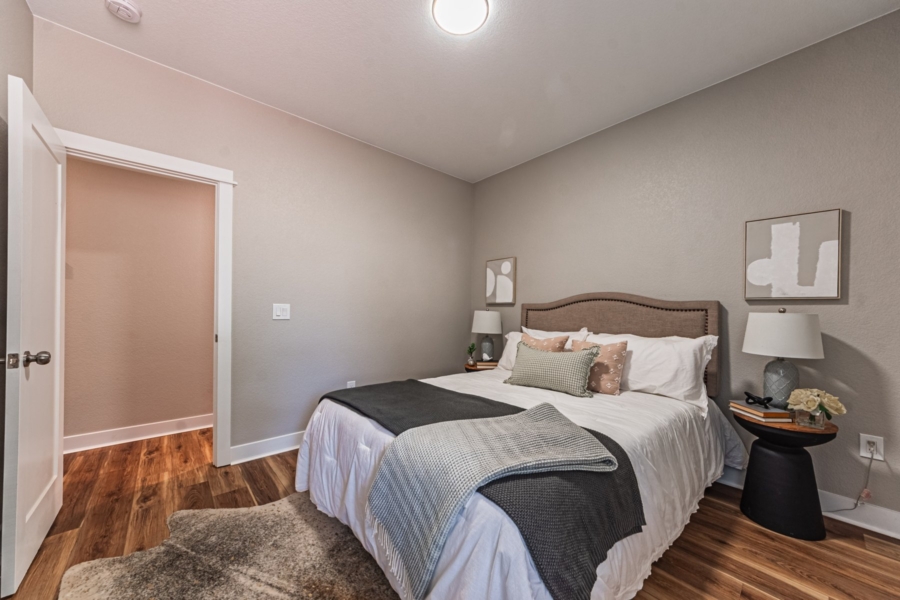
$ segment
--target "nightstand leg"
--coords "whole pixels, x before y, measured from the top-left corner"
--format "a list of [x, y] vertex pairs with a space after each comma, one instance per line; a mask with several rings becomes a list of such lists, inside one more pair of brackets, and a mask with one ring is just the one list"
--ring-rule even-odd
[[741, 501], [741, 510], [750, 519], [768, 529], [794, 538], [813, 541], [825, 539], [826, 535], [812, 460], [808, 452], [802, 448], [781, 447], [759, 439], [753, 443]]

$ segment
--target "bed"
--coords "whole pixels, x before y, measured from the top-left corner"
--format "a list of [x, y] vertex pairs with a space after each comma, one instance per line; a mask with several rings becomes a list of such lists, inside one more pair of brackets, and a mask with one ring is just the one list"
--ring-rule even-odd
[[[709, 485], [721, 476], [724, 465], [743, 468], [746, 458], [744, 447], [721, 411], [710, 403], [706, 418], [696, 406], [663, 397], [636, 392], [580, 398], [546, 390], [503, 384], [510, 371], [498, 370], [428, 379], [424, 382], [455, 391], [476, 395], [527, 409], [547, 401], [579, 426], [606, 434], [620, 444], [627, 453], [637, 476], [646, 522], [643, 531], [617, 542], [597, 569], [597, 580], [590, 593], [593, 599], [628, 599], [635, 595], [650, 572], [651, 565], [677, 539]], [[297, 491], [308, 491], [318, 509], [348, 525], [363, 545], [378, 561], [396, 591], [400, 589], [366, 520], [366, 499], [381, 458], [394, 436], [375, 422], [325, 398], [313, 413], [299, 452], [296, 483]], [[466, 504], [445, 545], [427, 598], [433, 599], [547, 600], [551, 598], [513, 521], [496, 505], [477, 492]], [[522, 305], [522, 326], [549, 331], [575, 331], [583, 327], [595, 332], [630, 333], [647, 337], [718, 335], [719, 303], [712, 301], [672, 302], [615, 293], [584, 294], [549, 303]], [[710, 396], [718, 394], [719, 355], [715, 351], [703, 376]]]

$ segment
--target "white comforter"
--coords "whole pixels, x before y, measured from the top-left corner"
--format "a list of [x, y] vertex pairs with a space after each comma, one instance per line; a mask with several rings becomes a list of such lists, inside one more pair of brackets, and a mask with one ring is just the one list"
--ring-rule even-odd
[[[618, 396], [596, 395], [592, 398], [578, 398], [555, 392], [502, 384], [510, 372], [499, 369], [482, 373], [453, 375], [424, 381], [431, 384], [528, 408], [549, 401], [576, 424], [608, 435], [622, 446], [633, 464], [640, 489], [647, 523], [642, 532], [618, 542], [597, 569], [598, 579], [592, 590], [592, 600], [632, 599], [650, 572], [650, 566], [677, 538], [697, 508], [705, 488], [722, 475], [723, 463], [743, 469], [746, 454], [742, 443], [719, 409], [711, 406], [708, 418], [703, 418], [699, 409], [686, 403], [644, 393], [625, 392]], [[296, 483], [297, 491], [309, 491], [312, 500], [321, 511], [348, 525], [385, 572], [395, 590], [400, 589], [365, 519], [366, 498], [382, 455], [394, 436], [375, 422], [328, 400], [321, 402], [310, 419], [299, 453]], [[516, 525], [498, 506], [476, 492], [464, 508], [443, 550], [428, 597], [432, 600], [518, 600], [551, 598], [535, 567]]]

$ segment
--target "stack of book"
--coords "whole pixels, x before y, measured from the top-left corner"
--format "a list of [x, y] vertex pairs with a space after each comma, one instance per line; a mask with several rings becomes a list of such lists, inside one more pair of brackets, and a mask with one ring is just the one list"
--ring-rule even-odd
[[788, 423], [792, 422], [791, 414], [788, 410], [772, 407], [764, 407], [759, 404], [750, 404], [745, 400], [735, 400], [730, 403], [730, 410], [743, 416], [765, 423]]
[[487, 370], [496, 368], [498, 365], [498, 361], [477, 361], [474, 368], [479, 369], [483, 369]]

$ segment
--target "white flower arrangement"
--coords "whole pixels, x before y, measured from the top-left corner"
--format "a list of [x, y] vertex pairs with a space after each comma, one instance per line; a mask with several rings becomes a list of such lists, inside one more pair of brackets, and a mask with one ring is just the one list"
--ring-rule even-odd
[[833, 415], [841, 415], [846, 414], [847, 410], [838, 398], [822, 390], [816, 389], [796, 389], [792, 393], [788, 400], [788, 405], [791, 410], [802, 410], [810, 412], [818, 410], [822, 412], [828, 420], [831, 420]]

